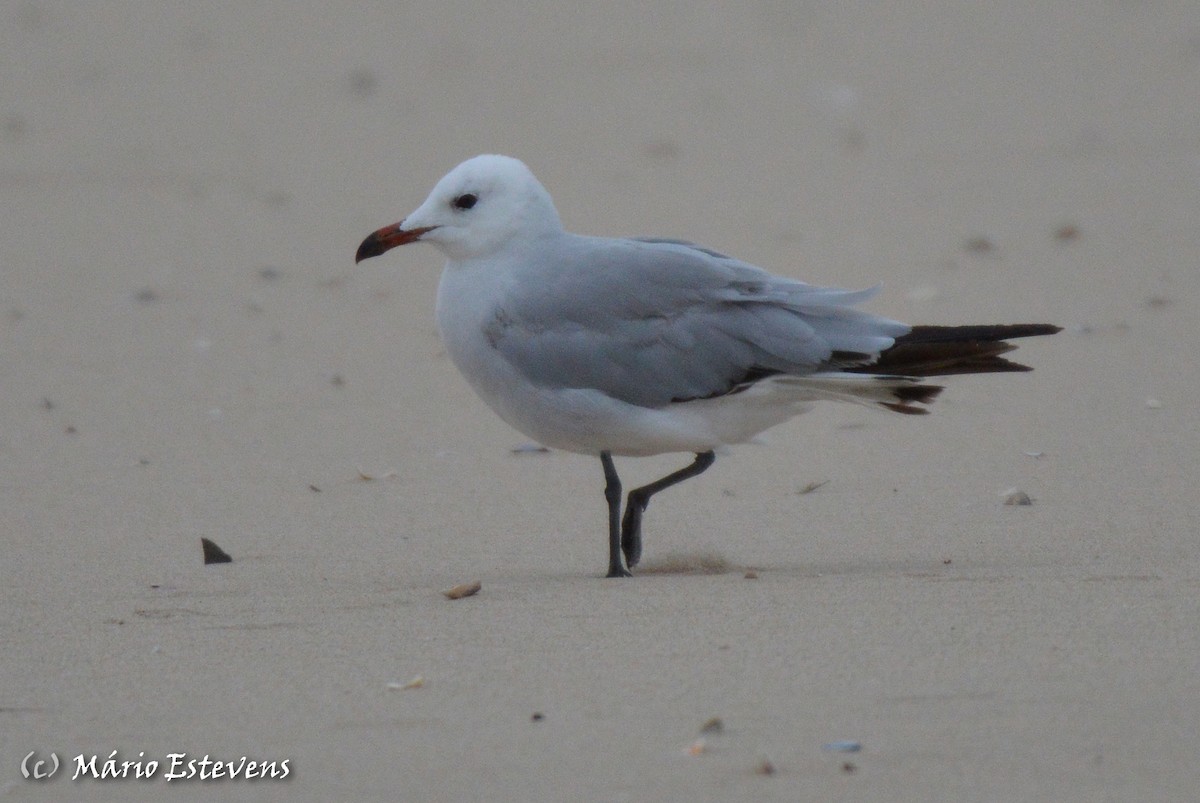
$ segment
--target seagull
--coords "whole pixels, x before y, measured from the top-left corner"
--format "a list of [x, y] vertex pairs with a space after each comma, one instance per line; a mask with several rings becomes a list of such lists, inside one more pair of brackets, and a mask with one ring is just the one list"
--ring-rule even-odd
[[[481, 155], [463, 162], [441, 179], [414, 213], [367, 236], [357, 250], [356, 263], [409, 243], [429, 242], [446, 256], [436, 300], [436, 322], [449, 356], [478, 395], [509, 425], [547, 447], [599, 457], [603, 469], [608, 516], [608, 577], [627, 577], [642, 555], [642, 518], [653, 496], [710, 468], [718, 449], [745, 442], [825, 400], [853, 402], [904, 414], [922, 414], [943, 388], [921, 380], [930, 376], [1031, 370], [1000, 356], [1016, 348], [1008, 340], [1059, 332], [1050, 324], [913, 326], [867, 313], [855, 307], [878, 293], [879, 286], [856, 291], [816, 286], [779, 275], [688, 241], [659, 238], [607, 238], [566, 232], [549, 193], [521, 160], [499, 155]], [[622, 516], [622, 486], [612, 458], [680, 452], [695, 455], [690, 465], [628, 493]]]

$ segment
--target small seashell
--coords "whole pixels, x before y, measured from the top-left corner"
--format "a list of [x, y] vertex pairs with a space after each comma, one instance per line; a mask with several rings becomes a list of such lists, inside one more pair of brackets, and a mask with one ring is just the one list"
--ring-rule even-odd
[[369, 482], [384, 479], [389, 479], [398, 476], [397, 472], [394, 470], [389, 470], [381, 474], [369, 474], [360, 467], [357, 471], [359, 478], [363, 481]]
[[1025, 506], [1032, 505], [1032, 500], [1027, 493], [1014, 487], [1003, 492], [1004, 500], [1004, 505], [1017, 506]]
[[704, 739], [700, 738], [693, 742], [687, 749], [687, 753], [692, 756], [699, 756], [707, 751], [707, 746]]
[[404, 690], [422, 688], [425, 682], [423, 676], [417, 675], [406, 683], [390, 682], [385, 685], [388, 690]]
[[476, 581], [469, 583], [459, 584], [443, 592], [444, 596], [452, 600], [473, 596], [480, 591], [482, 587], [481, 582]]

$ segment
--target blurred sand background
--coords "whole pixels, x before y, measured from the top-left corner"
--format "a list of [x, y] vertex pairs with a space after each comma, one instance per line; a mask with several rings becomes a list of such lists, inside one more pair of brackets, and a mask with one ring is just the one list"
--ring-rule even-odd
[[[6, 519], [0, 573], [0, 800], [1187, 800], [1200, 790], [1200, 556], [1196, 520], [1200, 222], [1200, 7], [1191, 2], [837, 4], [831, 2], [510, 4], [15, 2], [0, 3], [0, 499]], [[511, 453], [524, 441], [479, 402], [442, 353], [432, 322], [440, 255], [421, 246], [355, 267], [351, 259], [363, 235], [410, 212], [450, 167], [481, 151], [527, 160], [577, 232], [684, 237], [817, 284], [886, 286], [871, 310], [917, 323], [1054, 321], [1067, 331], [1021, 347], [1034, 374], [957, 379], [922, 420], [833, 405], [788, 423], [654, 502], [646, 518], [648, 571], [629, 582], [606, 581], [601, 466], [579, 455]], [[167, 754], [291, 761], [286, 782], [23, 781], [19, 762], [30, 750], [164, 761]], [[617, 464], [629, 488], [687, 462], [678, 456]], [[201, 565], [202, 535], [233, 553], [231, 565]], [[451, 603], [438, 592], [469, 579], [483, 582], [480, 595]], [[1035, 504], [1005, 507], [1002, 491], [1022, 488]], [[853, 755], [821, 749], [837, 739], [862, 743]], [[716, 716], [724, 732], [699, 733]]]

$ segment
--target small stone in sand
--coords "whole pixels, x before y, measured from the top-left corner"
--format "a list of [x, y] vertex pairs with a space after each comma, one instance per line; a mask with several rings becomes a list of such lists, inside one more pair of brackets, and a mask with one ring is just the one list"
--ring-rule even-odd
[[534, 712], [531, 716], [531, 722], [540, 722], [544, 720], [544, 714], [540, 712]]
[[965, 251], [977, 254], [988, 254], [996, 251], [997, 247], [993, 241], [987, 237], [982, 235], [978, 235], [968, 239], [964, 244]]
[[721, 733], [723, 730], [723, 721], [718, 717], [713, 717], [706, 721], [701, 727], [700, 732], [703, 734], [708, 734]]
[[822, 745], [822, 749], [829, 752], [857, 752], [861, 750], [862, 746], [860, 742], [851, 740], [840, 740]]
[[232, 562], [232, 557], [210, 539], [201, 537], [203, 556], [203, 561], [205, 565]]
[[1057, 229], [1054, 234], [1055, 239], [1062, 241], [1070, 241], [1078, 239], [1080, 235], [1080, 230], [1076, 224], [1064, 224]]
[[528, 454], [548, 454], [550, 449], [540, 444], [534, 443], [526, 443], [515, 446], [510, 449], [510, 453], [519, 455]]
[[744, 575], [744, 579], [758, 579], [758, 574], [756, 570], [751, 569], [746, 571]]
[[700, 738], [693, 742], [688, 748], [687, 753], [692, 756], [699, 756], [707, 751], [707, 746], [704, 739]]
[[482, 587], [481, 582], [476, 581], [469, 583], [459, 584], [443, 592], [444, 596], [452, 600], [473, 596], [480, 591]]
[[371, 69], [364, 67], [352, 69], [347, 78], [347, 84], [351, 94], [363, 98], [373, 95], [378, 87], [379, 80], [377, 74]]
[[755, 770], [756, 773], [762, 775], [773, 775], [776, 771], [775, 765], [768, 759], [763, 759]]

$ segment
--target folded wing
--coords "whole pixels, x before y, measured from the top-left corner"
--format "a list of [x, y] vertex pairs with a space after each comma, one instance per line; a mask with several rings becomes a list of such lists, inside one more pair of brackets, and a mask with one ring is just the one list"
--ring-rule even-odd
[[564, 239], [555, 252], [544, 255], [557, 269], [540, 271], [537, 283], [518, 282], [485, 328], [490, 344], [532, 382], [550, 388], [593, 388], [625, 402], [650, 407], [732, 393], [766, 376], [781, 374], [804, 376], [815, 372], [871, 364], [911, 327], [860, 311], [853, 306], [871, 297], [878, 290], [851, 291], [818, 287], [772, 275], [756, 267], [683, 242], [658, 240], [614, 240], [571, 236]]

